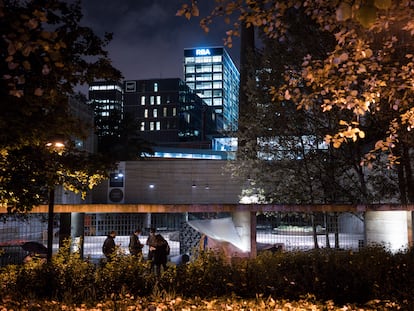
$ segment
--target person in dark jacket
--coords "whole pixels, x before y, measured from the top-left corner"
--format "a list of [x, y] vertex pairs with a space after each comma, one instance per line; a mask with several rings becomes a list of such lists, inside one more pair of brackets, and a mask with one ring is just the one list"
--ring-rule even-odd
[[169, 247], [168, 243], [161, 234], [156, 234], [155, 237], [155, 247], [153, 261], [156, 270], [156, 274], [159, 275], [161, 274], [161, 268], [162, 266], [164, 272], [166, 271], [167, 267], [167, 263], [169, 252]]
[[142, 255], [142, 249], [144, 245], [140, 242], [139, 237], [140, 233], [141, 235], [141, 231], [140, 229], [136, 229], [130, 236], [129, 248], [130, 254], [134, 256], [141, 257]]
[[154, 267], [154, 255], [156, 247], [156, 229], [151, 227], [149, 235], [146, 242], [146, 245], [148, 245], [148, 254], [147, 258], [150, 262], [150, 271], [153, 271]]
[[116, 249], [115, 241], [116, 233], [115, 231], [111, 231], [110, 233], [105, 240], [102, 247], [102, 251], [108, 261], [111, 261]]

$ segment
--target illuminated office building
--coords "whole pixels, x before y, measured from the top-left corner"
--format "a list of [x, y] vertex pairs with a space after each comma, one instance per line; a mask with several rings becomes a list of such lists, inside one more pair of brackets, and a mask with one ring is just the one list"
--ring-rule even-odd
[[217, 130], [229, 132], [233, 132], [237, 130], [238, 124], [238, 96], [239, 92], [240, 76], [239, 72], [227, 51], [222, 47], [207, 47], [205, 48], [190, 48], [184, 50], [184, 79], [187, 85], [196, 92], [198, 96], [202, 98], [206, 104], [214, 108], [218, 116], [220, 116], [220, 122]]
[[123, 91], [121, 83], [102, 81], [89, 84], [89, 105], [93, 108], [95, 119], [95, 130], [99, 141], [102, 137], [115, 136], [119, 136], [119, 128], [123, 114]]
[[130, 116], [137, 123], [140, 137], [159, 146], [178, 147], [201, 148], [211, 148], [211, 136], [216, 134], [216, 118], [214, 110], [203, 102], [196, 94], [185, 85], [184, 81], [178, 78], [170, 78], [168, 79], [130, 80], [124, 81], [124, 110], [125, 116]]

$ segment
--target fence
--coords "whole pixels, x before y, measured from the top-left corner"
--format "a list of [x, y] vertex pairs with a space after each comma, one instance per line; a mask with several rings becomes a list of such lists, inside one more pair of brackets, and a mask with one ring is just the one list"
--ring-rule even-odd
[[[83, 213], [83, 228], [84, 236], [83, 255], [96, 263], [103, 257], [101, 247], [106, 236], [112, 229], [117, 232], [116, 242], [124, 252], [128, 254], [129, 235], [137, 228], [142, 228], [141, 241], [144, 245], [151, 227], [155, 227], [168, 241], [171, 248], [170, 259], [174, 260], [176, 256], [185, 253], [191, 254], [195, 247], [199, 247], [202, 240], [203, 234], [218, 237], [232, 243], [232, 237], [227, 233], [223, 231], [223, 225], [217, 225], [216, 220], [231, 219], [231, 212], [187, 212], [183, 213]], [[287, 251], [296, 250], [307, 250], [317, 247], [326, 247], [356, 250], [364, 244], [364, 220], [362, 212], [265, 212], [256, 215], [256, 235], [257, 251], [283, 249]], [[20, 246], [27, 241], [34, 241], [47, 245], [47, 213], [34, 213], [21, 216], [3, 214], [0, 226], [0, 246], [2, 254], [0, 258], [0, 265], [21, 263], [27, 254]], [[63, 214], [56, 213], [54, 220], [54, 232], [53, 251], [56, 252], [59, 246], [59, 239], [62, 223], [61, 218]], [[194, 223], [201, 220], [203, 224], [203, 230], [195, 230]], [[143, 250], [144, 255], [148, 253], [147, 245]]]

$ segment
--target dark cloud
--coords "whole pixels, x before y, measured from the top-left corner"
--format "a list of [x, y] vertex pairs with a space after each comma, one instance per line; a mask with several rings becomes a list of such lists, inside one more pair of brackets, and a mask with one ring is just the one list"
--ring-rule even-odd
[[[108, 47], [113, 64], [121, 71], [126, 79], [171, 78], [183, 78], [183, 48], [202, 46], [222, 46], [226, 31], [229, 27], [221, 23], [213, 24], [209, 33], [205, 33], [199, 26], [199, 19], [193, 19], [189, 21], [183, 17], [177, 17], [176, 12], [180, 8], [182, 1], [174, 0], [84, 0], [82, 4], [84, 16], [83, 24], [92, 28], [96, 33], [101, 35], [105, 32], [113, 32], [114, 38]], [[239, 40], [236, 40], [234, 47], [228, 50], [238, 66], [239, 55]]]

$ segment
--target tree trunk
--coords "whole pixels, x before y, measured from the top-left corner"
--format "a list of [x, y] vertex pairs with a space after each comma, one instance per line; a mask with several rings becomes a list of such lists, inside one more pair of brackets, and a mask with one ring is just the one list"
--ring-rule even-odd
[[402, 163], [404, 167], [405, 177], [406, 186], [407, 192], [406, 190], [407, 203], [413, 203], [414, 201], [414, 187], [413, 174], [411, 164], [411, 160], [409, 152], [409, 147], [406, 146], [408, 145], [403, 144], [402, 149], [403, 147], [403, 152]]
[[240, 65], [240, 75], [239, 98], [239, 113], [238, 130], [240, 135], [238, 135], [238, 148], [237, 155], [238, 159], [254, 159], [256, 155], [250, 150], [248, 150], [247, 146], [254, 141], [256, 141], [256, 137], [252, 135], [252, 131], [248, 131], [248, 123], [249, 117], [254, 110], [252, 105], [249, 101], [246, 90], [249, 77], [253, 76], [252, 67], [250, 63], [253, 58], [255, 50], [254, 29], [252, 26], [247, 28], [244, 24], [241, 29]]

